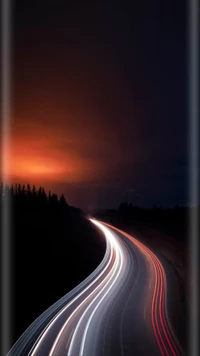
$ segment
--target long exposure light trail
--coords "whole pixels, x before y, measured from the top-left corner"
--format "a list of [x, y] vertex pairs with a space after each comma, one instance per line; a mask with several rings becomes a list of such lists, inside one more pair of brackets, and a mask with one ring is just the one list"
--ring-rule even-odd
[[[35, 344], [36, 344], [35, 348], [28, 354], [34, 356], [36, 353], [39, 347], [49, 330], [49, 329], [53, 327], [53, 325], [55, 322], [65, 310], [69, 308], [73, 303], [93, 285], [105, 272], [108, 268], [111, 262], [113, 255], [113, 249], [111, 246], [111, 251], [109, 260], [103, 270], [93, 282], [89, 285], [80, 293], [70, 302], [54, 317], [48, 325], [48, 326], [45, 331], [42, 335], [36, 342]], [[106, 243], [110, 243], [109, 241]]]
[[[94, 315], [94, 314], [101, 303], [103, 299], [104, 299], [111, 289], [113, 285], [116, 281], [120, 274], [122, 268], [123, 262], [123, 254], [120, 248], [119, 244], [115, 244], [119, 252], [121, 259], [120, 267], [116, 276], [114, 280], [109, 287], [105, 293], [96, 306], [91, 314], [86, 326], [85, 329], [82, 340], [81, 345], [80, 351], [80, 355], [82, 356], [84, 352], [84, 348], [86, 340], [87, 332], [89, 328], [92, 318]], [[97, 222], [93, 220], [90, 220], [98, 226], [103, 230], [105, 234], [108, 233], [102, 225]], [[90, 306], [91, 308], [92, 302], [89, 307], [86, 309], [85, 313]], [[67, 355], [70, 355], [70, 350], [69, 348], [69, 354]], [[104, 290], [106, 286], [105, 284], [104, 288]], [[71, 346], [72, 348], [72, 343]]]
[[167, 311], [167, 280], [165, 271], [157, 256], [147, 247], [137, 239], [115, 227], [105, 223], [90, 219], [104, 234], [106, 239], [106, 253], [101, 263], [91, 275], [72, 291], [62, 298], [40, 316], [19, 339], [11, 350], [8, 356], [41, 356], [45, 355], [52, 356], [119, 356], [146, 355], [179, 356], [184, 354], [174, 334]]
[[176, 340], [167, 315], [166, 298], [167, 300], [167, 291], [166, 276], [162, 265], [154, 253], [143, 244], [136, 239], [130, 235], [121, 230], [110, 225], [105, 223], [105, 225], [111, 227], [114, 231], [118, 231], [132, 241], [135, 245], [139, 247], [144, 254], [149, 258], [154, 268], [155, 279], [154, 292], [152, 302], [152, 324], [154, 332], [161, 354], [169, 356], [171, 351], [171, 355], [178, 356], [179, 352], [176, 343], [178, 344], [177, 340]]
[[[91, 306], [92, 306], [99, 296], [107, 288], [106, 292], [104, 294], [93, 311], [88, 322], [90, 323], [92, 317], [97, 308], [102, 301], [108, 293], [117, 279], [121, 271], [123, 260], [119, 245], [113, 234], [105, 227], [99, 223], [93, 220], [90, 221], [94, 222], [104, 232], [106, 237], [111, 244], [113, 250], [114, 248], [116, 255], [115, 262], [111, 270], [101, 283], [96, 287], [90, 295], [86, 297], [83, 301], [74, 311], [70, 316], [63, 326], [58, 335], [56, 339], [50, 352], [49, 356], [51, 356], [57, 353], [56, 348], [57, 346], [59, 349], [59, 343], [63, 332], [67, 326], [69, 322], [75, 313], [79, 310], [82, 305], [86, 303], [91, 296], [99, 289], [101, 290], [98, 293], [84, 311], [77, 324], [75, 329], [70, 343], [68, 352], [68, 356], [70, 356], [72, 351], [73, 345], [75, 341], [78, 329], [85, 315]], [[89, 325], [87, 324], [84, 334], [81, 349], [80, 355], [82, 355], [84, 347], [86, 334], [88, 329]], [[114, 281], [112, 280], [115, 275]], [[117, 273], [115, 277], [116, 271]], [[119, 271], [118, 269], [119, 266]]]

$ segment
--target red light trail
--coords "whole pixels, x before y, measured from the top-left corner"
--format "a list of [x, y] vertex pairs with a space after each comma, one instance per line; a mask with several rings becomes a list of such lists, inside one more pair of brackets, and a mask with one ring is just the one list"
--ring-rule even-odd
[[130, 235], [108, 224], [104, 224], [119, 232], [125, 236], [135, 244], [150, 260], [153, 266], [154, 270], [155, 281], [152, 302], [151, 317], [152, 321], [152, 325], [157, 343], [159, 347], [160, 351], [163, 356], [167, 355], [179, 356], [180, 354], [177, 348], [175, 338], [170, 324], [167, 315], [167, 308], [166, 304], [167, 296], [167, 285], [166, 276], [165, 272], [161, 263], [152, 251], [146, 247], [146, 246]]

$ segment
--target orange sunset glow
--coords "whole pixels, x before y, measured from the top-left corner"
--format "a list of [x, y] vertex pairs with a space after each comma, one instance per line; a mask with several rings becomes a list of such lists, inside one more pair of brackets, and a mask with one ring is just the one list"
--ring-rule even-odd
[[84, 164], [79, 156], [72, 153], [67, 154], [63, 152], [61, 146], [56, 142], [56, 138], [52, 135], [48, 135], [48, 140], [45, 136], [45, 132], [43, 132], [43, 137], [37, 138], [35, 134], [20, 137], [20, 135], [12, 138], [11, 140], [10, 161], [10, 178], [19, 178], [30, 181], [35, 180], [45, 181], [49, 180], [53, 181], [58, 180], [69, 182], [71, 180], [76, 181], [83, 178], [86, 174], [86, 169], [84, 169]]
[[[63, 182], [67, 183], [88, 181], [96, 178], [102, 168], [101, 161], [97, 162], [94, 156], [95, 146], [98, 144], [94, 134], [88, 135], [84, 135], [78, 130], [74, 135], [69, 122], [68, 129], [63, 130], [58, 126], [54, 124], [50, 128], [40, 123], [39, 128], [33, 121], [28, 124], [20, 125], [21, 122], [16, 120], [11, 133], [10, 144], [10, 164], [9, 177], [11, 181], [16, 182], [16, 181], [45, 184], [49, 182]], [[99, 147], [102, 153], [107, 147], [105, 142], [101, 141]], [[101, 157], [105, 159], [105, 154]], [[113, 147], [113, 155], [114, 153], [114, 146]]]
[[[144, 20], [148, 25], [147, 34], [150, 39], [143, 39], [143, 46], [139, 46], [140, 36], [135, 43], [133, 37], [140, 33], [142, 27], [138, 24], [138, 32], [131, 33], [132, 25], [128, 26], [129, 15], [137, 12], [127, 10], [127, 18], [118, 19], [120, 12], [102, 8], [91, 13], [85, 5], [79, 12], [74, 4], [69, 12], [62, 11], [62, 5], [49, 1], [47, 7], [52, 8], [47, 11], [46, 6], [40, 11], [43, 1], [31, 8], [24, 1], [20, 11], [20, 1], [13, 33], [11, 122], [9, 182], [14, 183], [40, 185], [58, 194], [63, 193], [70, 202], [77, 205], [118, 206], [121, 201], [129, 200], [142, 205], [170, 202], [175, 191], [181, 201], [184, 190], [183, 173], [185, 148], [184, 133], [186, 121], [180, 123], [175, 119], [184, 117], [186, 110], [183, 105], [186, 101], [183, 93], [184, 83], [171, 85], [177, 73], [179, 78], [185, 78], [180, 65], [184, 54], [176, 44], [182, 43], [174, 35], [174, 31], [167, 31], [171, 37], [167, 43], [172, 48], [164, 47], [164, 42], [150, 46], [151, 39], [158, 40], [157, 33], [149, 33], [149, 12]], [[177, 47], [176, 61], [171, 60], [167, 65], [167, 53], [173, 53]], [[176, 104], [177, 96], [181, 91], [180, 103]], [[137, 28], [138, 15], [134, 21]], [[55, 9], [58, 5], [58, 11], [55, 15]], [[180, 167], [175, 171], [176, 163]]]

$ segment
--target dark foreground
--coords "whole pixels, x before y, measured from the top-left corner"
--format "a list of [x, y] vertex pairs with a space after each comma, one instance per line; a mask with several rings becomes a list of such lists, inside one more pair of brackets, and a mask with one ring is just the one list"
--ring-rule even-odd
[[156, 355], [179, 356], [183, 354], [177, 338], [170, 308], [171, 302], [167, 296], [167, 286], [165, 276], [165, 269], [169, 272], [167, 280], [173, 288], [168, 295], [173, 295], [173, 303], [178, 307], [179, 295], [173, 273], [167, 265], [164, 269], [162, 264], [152, 252], [143, 244], [125, 233], [93, 219], [94, 224], [105, 233], [107, 244], [106, 255], [98, 268], [88, 279], [84, 281], [63, 299], [41, 316], [19, 341], [10, 352], [9, 356], [25, 356], [29, 354], [36, 356], [46, 355], [69, 356], [109, 356]]
[[12, 210], [11, 223], [12, 229], [10, 249], [12, 262], [11, 269], [11, 323], [12, 327], [11, 334], [11, 346], [25, 330], [39, 315], [83, 280], [99, 265], [103, 258], [106, 246], [104, 237], [85, 217], [80, 210], [68, 205], [63, 196], [59, 199], [55, 194], [49, 194], [48, 197], [43, 189], [36, 190], [34, 187], [23, 187], [19, 185], [13, 188], [7, 188], [6, 192], [3, 192], [5, 199], [10, 199]]

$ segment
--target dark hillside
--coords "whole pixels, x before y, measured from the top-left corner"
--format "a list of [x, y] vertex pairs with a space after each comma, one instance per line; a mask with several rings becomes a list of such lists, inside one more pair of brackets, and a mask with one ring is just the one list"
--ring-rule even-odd
[[28, 185], [27, 187], [18, 185], [10, 188], [8, 186], [1, 196], [6, 200], [6, 196], [10, 195], [12, 203], [12, 275], [12, 305], [13, 335], [12, 342], [14, 342], [21, 334], [43, 311], [77, 285], [93, 271], [99, 264], [103, 258], [105, 251], [105, 239], [89, 220], [87, 220], [81, 210], [68, 205], [63, 195], [60, 199], [54, 194], [49, 193], [47, 196], [43, 188], [36, 189]]

